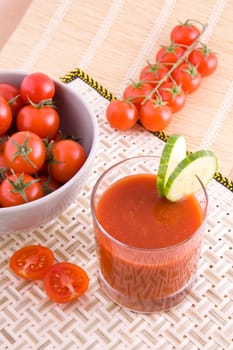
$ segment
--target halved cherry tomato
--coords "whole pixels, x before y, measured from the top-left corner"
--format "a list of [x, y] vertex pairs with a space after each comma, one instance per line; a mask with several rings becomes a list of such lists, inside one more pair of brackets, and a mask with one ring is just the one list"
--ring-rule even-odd
[[140, 81], [136, 83], [133, 83], [127, 86], [124, 91], [123, 94], [124, 99], [129, 101], [133, 103], [138, 108], [140, 108], [142, 102], [149, 93], [153, 90], [153, 86], [150, 84], [143, 81]]
[[38, 280], [43, 279], [45, 275], [49, 269], [52, 265], [54, 260], [54, 255], [52, 251], [48, 248], [40, 245], [31, 245], [22, 248], [15, 252], [12, 256], [9, 264], [11, 269], [17, 276], [22, 277], [26, 279], [33, 280]]
[[33, 174], [37, 172], [43, 165], [45, 161], [46, 157], [46, 149], [44, 144], [41, 138], [37, 135], [31, 132], [27, 131], [20, 131], [15, 133], [9, 138], [5, 144], [4, 149], [4, 156], [7, 164], [9, 168], [11, 168], [16, 172], [24, 172], [29, 174]]
[[40, 72], [36, 72], [34, 73], [28, 74], [23, 80], [21, 83], [20, 89], [20, 93], [24, 101], [27, 102], [39, 103], [43, 100], [48, 100], [53, 98], [55, 93], [55, 85], [52, 79], [46, 74]]
[[188, 58], [191, 64], [195, 66], [200, 74], [204, 77], [208, 76], [213, 73], [216, 69], [218, 64], [218, 62], [216, 54], [209, 49], [208, 49], [206, 45], [203, 45], [202, 47], [194, 49], [190, 54]]
[[109, 103], [109, 104], [106, 110], [106, 115], [108, 122], [112, 128], [115, 128], [119, 130], [124, 131], [128, 130], [135, 126], [138, 120], [138, 110], [136, 106], [131, 102], [127, 102], [123, 100], [114, 100]]
[[171, 109], [173, 114], [179, 111], [184, 107], [186, 100], [186, 96], [181, 87], [175, 83], [173, 82], [165, 82], [160, 86], [159, 91], [160, 96], [162, 99], [162, 101], [167, 102], [167, 104]]
[[169, 107], [161, 101], [159, 100], [149, 100], [141, 107], [140, 112], [140, 119], [141, 123], [145, 129], [146, 129], [153, 132], [157, 131], [161, 131], [165, 129], [169, 124], [172, 118], [172, 113], [170, 107]]
[[51, 151], [51, 156], [50, 154], [51, 159], [49, 165], [49, 173], [54, 179], [60, 183], [64, 183], [66, 182], [77, 173], [85, 162], [87, 157], [86, 151], [84, 149], [78, 142], [68, 139], [64, 139], [66, 140], [61, 140], [56, 142], [52, 144]]
[[170, 36], [171, 41], [177, 44], [188, 46], [189, 46], [199, 37], [200, 33], [200, 32], [199, 28], [190, 22], [190, 20], [187, 20], [183, 23], [179, 24], [172, 29]]
[[197, 68], [190, 63], [186, 62], [188, 63], [183, 62], [172, 72], [172, 76], [178, 85], [181, 85], [184, 92], [187, 94], [193, 93], [195, 91], [199, 88], [202, 80], [202, 75], [198, 72]]
[[78, 298], [85, 293], [88, 288], [89, 284], [89, 279], [87, 273], [80, 267], [72, 263], [66, 262], [61, 262], [53, 265], [47, 272], [44, 278], [44, 287], [47, 294], [50, 299], [58, 303], [65, 303], [70, 302]]
[[173, 43], [172, 43], [168, 46], [162, 46], [156, 54], [156, 58], [155, 56], [156, 62], [172, 64], [176, 63], [180, 57], [184, 54], [184, 49], [177, 45]]

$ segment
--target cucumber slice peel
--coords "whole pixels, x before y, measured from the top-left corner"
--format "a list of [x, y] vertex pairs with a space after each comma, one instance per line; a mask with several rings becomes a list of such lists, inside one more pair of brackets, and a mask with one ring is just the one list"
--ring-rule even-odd
[[172, 172], [176, 167], [186, 156], [186, 145], [185, 138], [182, 136], [175, 134], [170, 136], [169, 136], [168, 140], [165, 145], [163, 149], [158, 170], [157, 179], [157, 189], [160, 196], [164, 196], [164, 191], [169, 177]]
[[200, 150], [189, 155], [182, 160], [171, 173], [167, 181], [164, 191], [164, 195], [168, 200], [172, 201], [176, 201], [181, 199], [186, 196], [196, 192], [201, 188], [201, 183], [197, 180], [200, 179], [203, 184], [207, 185], [214, 176], [217, 169], [217, 159], [213, 152], [208, 150]]

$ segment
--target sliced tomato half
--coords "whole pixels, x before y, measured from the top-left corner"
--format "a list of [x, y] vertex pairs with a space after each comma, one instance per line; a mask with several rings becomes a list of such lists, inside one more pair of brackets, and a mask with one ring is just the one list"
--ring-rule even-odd
[[15, 252], [12, 256], [10, 260], [10, 268], [17, 276], [22, 277], [26, 279], [33, 280], [38, 280], [43, 279], [46, 273], [52, 265], [54, 260], [54, 255], [52, 251], [48, 248], [40, 245], [31, 245], [22, 248]]
[[44, 278], [44, 287], [47, 294], [50, 299], [58, 303], [66, 303], [74, 300], [78, 298], [85, 293], [88, 288], [89, 283], [89, 279], [87, 273], [80, 267], [72, 263], [66, 262], [61, 262], [53, 265], [46, 274]]

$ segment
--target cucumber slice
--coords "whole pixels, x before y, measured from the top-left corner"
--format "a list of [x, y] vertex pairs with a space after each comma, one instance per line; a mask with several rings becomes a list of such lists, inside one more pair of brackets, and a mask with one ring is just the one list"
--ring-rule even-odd
[[158, 170], [157, 179], [157, 189], [160, 196], [164, 196], [164, 190], [166, 186], [168, 178], [172, 172], [181, 161], [185, 158], [186, 154], [186, 145], [185, 138], [182, 136], [175, 134], [170, 136], [163, 149]]
[[164, 192], [164, 196], [171, 201], [176, 201], [184, 197], [189, 194], [197, 192], [201, 187], [201, 185], [197, 178], [198, 177], [204, 185], [207, 185], [209, 181], [213, 178], [215, 173], [217, 169], [217, 159], [215, 155], [211, 151], [207, 150], [200, 150], [189, 155], [180, 162], [170, 175], [165, 188]]

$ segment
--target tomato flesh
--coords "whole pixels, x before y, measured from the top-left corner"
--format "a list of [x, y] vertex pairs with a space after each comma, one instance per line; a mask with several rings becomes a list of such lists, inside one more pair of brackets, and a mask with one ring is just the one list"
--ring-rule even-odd
[[26, 279], [33, 280], [38, 280], [43, 279], [45, 275], [48, 270], [52, 265], [54, 260], [54, 254], [49, 248], [38, 245], [30, 245], [32, 246], [27, 246], [20, 249], [13, 254], [10, 260], [10, 268], [17, 276], [22, 277]]
[[66, 262], [61, 262], [53, 265], [46, 274], [44, 280], [44, 287], [46, 292], [50, 299], [58, 303], [66, 303], [74, 300], [78, 298], [85, 293], [88, 288], [89, 283], [89, 279], [85, 271], [80, 267], [72, 263]]

